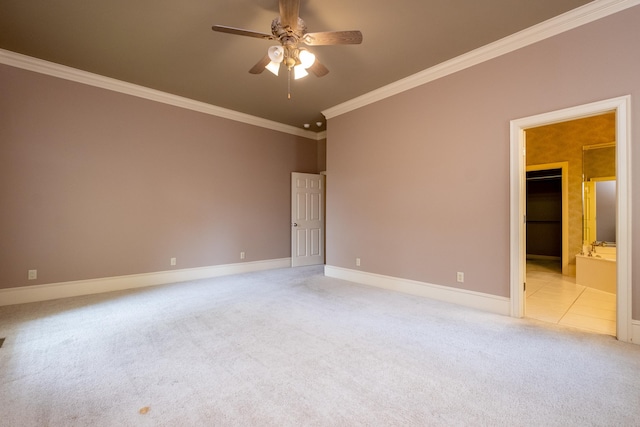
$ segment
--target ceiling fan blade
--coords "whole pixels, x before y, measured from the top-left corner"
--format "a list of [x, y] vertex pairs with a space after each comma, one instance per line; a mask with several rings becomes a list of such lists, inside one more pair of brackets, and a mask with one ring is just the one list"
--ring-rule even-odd
[[231, 27], [218, 25], [215, 25], [211, 28], [215, 31], [220, 32], [237, 35], [247, 36], [256, 38], [260, 38], [268, 40], [273, 40], [276, 38], [271, 34], [263, 33]]
[[249, 71], [249, 73], [254, 74], [258, 74], [262, 73], [265, 69], [265, 68], [271, 61], [268, 55], [265, 55], [262, 59], [255, 64]]
[[316, 59], [312, 66], [308, 69], [318, 77], [322, 77], [329, 73], [329, 70], [321, 63]]
[[321, 32], [307, 33], [302, 37], [302, 41], [306, 44], [311, 46], [324, 45], [351, 44], [361, 44], [363, 39], [361, 31], [355, 30], [351, 31], [341, 31]]
[[280, 20], [282, 27], [291, 27], [291, 29], [296, 30], [298, 26], [299, 9], [300, 5], [300, 0], [280, 0], [279, 2]]

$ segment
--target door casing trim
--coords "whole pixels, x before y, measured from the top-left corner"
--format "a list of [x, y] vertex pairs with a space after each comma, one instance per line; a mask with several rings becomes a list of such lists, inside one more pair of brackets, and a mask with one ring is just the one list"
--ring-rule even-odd
[[520, 318], [524, 316], [524, 290], [526, 249], [524, 216], [526, 211], [526, 193], [525, 130], [529, 128], [557, 123], [612, 112], [616, 112], [616, 168], [617, 192], [617, 297], [616, 337], [621, 341], [632, 342], [632, 301], [631, 234], [632, 230], [631, 217], [632, 198], [631, 187], [631, 96], [627, 95], [514, 120], [510, 121], [510, 284], [511, 316]]

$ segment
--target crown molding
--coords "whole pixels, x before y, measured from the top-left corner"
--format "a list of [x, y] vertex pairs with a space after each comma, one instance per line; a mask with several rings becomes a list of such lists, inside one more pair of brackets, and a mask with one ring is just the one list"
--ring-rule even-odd
[[314, 140], [322, 139], [316, 132], [301, 129], [288, 125], [213, 105], [141, 86], [77, 69], [6, 50], [0, 48], [0, 64], [3, 64], [71, 81], [134, 96], [219, 117]]
[[487, 61], [543, 40], [640, 4], [640, 0], [596, 0], [590, 3], [543, 22], [457, 57], [355, 98], [322, 111], [323, 115], [329, 119], [376, 102]]

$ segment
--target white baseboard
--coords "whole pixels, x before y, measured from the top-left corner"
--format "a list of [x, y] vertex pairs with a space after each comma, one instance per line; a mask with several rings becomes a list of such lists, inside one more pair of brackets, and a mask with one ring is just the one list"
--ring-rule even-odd
[[461, 305], [503, 315], [510, 315], [510, 298], [503, 297], [472, 291], [454, 288], [422, 282], [365, 272], [326, 265], [324, 270], [326, 276], [371, 286], [438, 300]]
[[19, 304], [107, 292], [166, 284], [236, 274], [265, 270], [291, 267], [291, 259], [287, 258], [277, 259], [184, 269], [102, 278], [38, 285], [0, 289], [0, 306]]

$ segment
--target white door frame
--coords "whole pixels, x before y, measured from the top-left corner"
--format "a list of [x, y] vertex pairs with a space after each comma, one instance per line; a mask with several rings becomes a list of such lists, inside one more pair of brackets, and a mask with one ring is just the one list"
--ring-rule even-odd
[[631, 235], [631, 150], [631, 134], [630, 130], [631, 116], [631, 96], [625, 96], [514, 120], [510, 124], [510, 277], [511, 317], [524, 317], [524, 294], [526, 246], [524, 217], [525, 219], [526, 194], [525, 129], [612, 112], [616, 112], [616, 158], [617, 202], [617, 313], [616, 323], [618, 340], [628, 342], [632, 341], [632, 309]]

